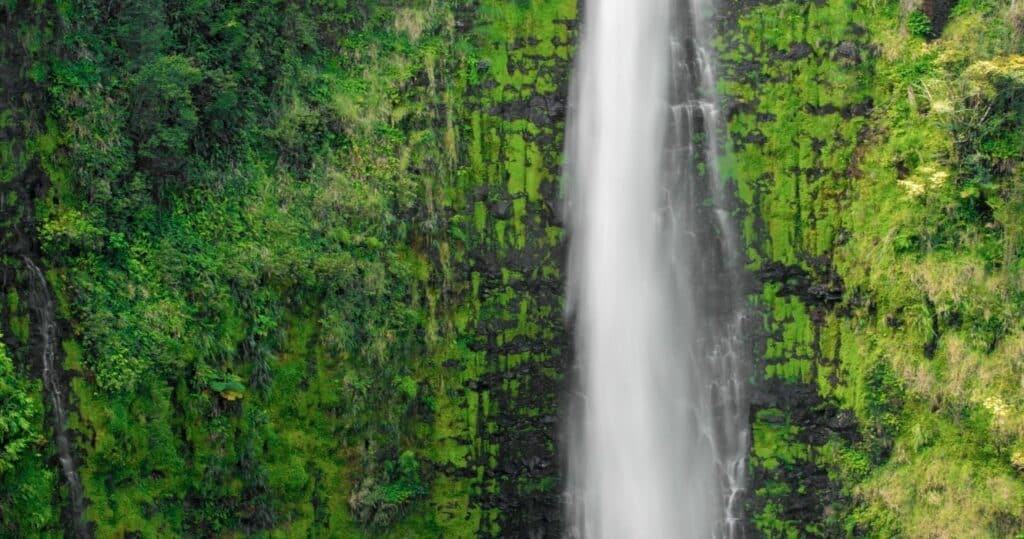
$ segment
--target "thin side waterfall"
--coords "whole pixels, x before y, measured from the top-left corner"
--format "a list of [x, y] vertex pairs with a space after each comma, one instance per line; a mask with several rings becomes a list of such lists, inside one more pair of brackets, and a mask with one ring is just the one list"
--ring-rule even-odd
[[616, 538], [742, 537], [744, 533], [742, 508], [749, 435], [745, 387], [750, 356], [742, 337], [745, 315], [743, 252], [731, 211], [733, 204], [718, 172], [720, 113], [715, 91], [713, 55], [710, 46], [711, 0], [585, 0], [581, 43], [573, 86], [566, 148], [567, 214], [570, 228], [569, 293], [570, 314], [575, 324], [579, 382], [569, 433], [568, 533], [569, 537]]
[[56, 363], [56, 342], [57, 338], [54, 301], [43, 273], [30, 257], [24, 256], [24, 261], [29, 274], [30, 305], [35, 312], [38, 326], [44, 391], [49, 399], [53, 418], [55, 440], [60, 464], [68, 489], [73, 538], [88, 538], [89, 533], [83, 518], [85, 505], [83, 489], [73, 460], [70, 440], [67, 428], [67, 417], [66, 400], [62, 391], [60, 367]]

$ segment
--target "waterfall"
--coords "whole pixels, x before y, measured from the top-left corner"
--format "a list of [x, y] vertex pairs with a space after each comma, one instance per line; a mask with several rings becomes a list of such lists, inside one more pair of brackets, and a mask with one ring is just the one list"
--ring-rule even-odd
[[83, 518], [84, 508], [84, 492], [72, 456], [71, 444], [67, 428], [67, 409], [61, 381], [61, 367], [56, 364], [56, 345], [57, 333], [54, 301], [41, 269], [26, 255], [24, 259], [29, 275], [29, 303], [36, 315], [39, 335], [39, 351], [41, 358], [44, 390], [50, 401], [59, 461], [67, 486], [71, 505], [70, 515], [74, 537], [83, 538], [90, 536]]
[[585, 0], [581, 43], [573, 83], [566, 149], [566, 209], [570, 232], [568, 302], [575, 329], [579, 385], [569, 430], [568, 533], [569, 537], [616, 538], [741, 537], [744, 532], [742, 508], [749, 435], [745, 387], [750, 356], [742, 338], [745, 315], [743, 252], [731, 211], [730, 196], [718, 174], [720, 114], [715, 89], [710, 34], [712, 7], [709, 0]]

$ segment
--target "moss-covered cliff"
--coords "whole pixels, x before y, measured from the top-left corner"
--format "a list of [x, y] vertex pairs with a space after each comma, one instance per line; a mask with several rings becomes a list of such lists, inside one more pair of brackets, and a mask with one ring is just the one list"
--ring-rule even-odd
[[[281, 1], [135, 0], [120, 2], [0, 1], [0, 197], [3, 343], [0, 347], [0, 536], [61, 536], [71, 517], [41, 385], [39, 307], [31, 305], [25, 257], [41, 262], [57, 301], [64, 383], [69, 396], [75, 457], [88, 503], [84, 517], [96, 537], [214, 536], [553, 537], [562, 533], [558, 424], [571, 351], [562, 316], [563, 261], [558, 186], [568, 76], [578, 17], [576, 0]], [[761, 284], [751, 296], [763, 320], [753, 389], [750, 530], [764, 536], [1010, 537], [1024, 533], [1024, 361], [1021, 157], [1024, 148], [1024, 12], [1019, 4], [986, 0], [781, 1], [720, 3], [720, 90], [728, 109], [729, 148], [722, 169], [739, 197], [750, 268]]]
[[483, 2], [190, 2], [144, 0], [127, 2], [7, 2], [0, 6], [4, 20], [3, 171], [5, 341], [14, 363], [0, 350], [3, 395], [0, 536], [57, 535], [70, 517], [44, 418], [35, 327], [22, 257], [41, 258], [57, 300], [76, 458], [88, 503], [84, 516], [96, 537], [212, 536], [439, 537], [558, 535], [560, 479], [556, 469], [555, 420], [568, 351], [561, 316], [561, 263], [557, 200], [562, 123], [576, 13], [576, 1]]
[[725, 70], [722, 90], [730, 99], [730, 176], [746, 206], [744, 220], [751, 267], [764, 283], [755, 301], [763, 314], [765, 331], [754, 395], [752, 467], [755, 492], [750, 502], [755, 526], [767, 536], [1010, 537], [1024, 533], [1024, 485], [1020, 415], [1022, 405], [1021, 296], [1021, 102], [1020, 12], [1015, 2], [869, 2], [831, 1], [817, 3], [781, 2], [731, 8], [720, 41]]

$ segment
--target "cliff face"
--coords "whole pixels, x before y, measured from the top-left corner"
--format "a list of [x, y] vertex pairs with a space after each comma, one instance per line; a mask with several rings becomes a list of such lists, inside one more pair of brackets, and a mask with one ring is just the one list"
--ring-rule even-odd
[[[438, 293], [458, 352], [447, 360], [462, 360], [451, 405], [457, 419], [443, 426], [460, 445], [460, 460], [452, 459], [470, 493], [469, 506], [480, 523], [449, 534], [511, 537], [561, 537], [561, 484], [557, 437], [564, 378], [571, 358], [562, 309], [563, 262], [559, 196], [562, 140], [572, 47], [575, 39], [576, 1], [554, 0], [528, 3], [481, 2], [470, 21], [477, 52], [465, 68], [480, 79], [465, 85], [466, 98], [452, 109], [459, 147], [455, 175], [444, 187], [443, 205], [448, 215], [449, 237], [439, 243], [437, 256], [446, 270]], [[436, 498], [440, 507], [451, 503], [444, 496]]]
[[32, 404], [2, 411], [3, 425], [15, 424], [0, 467], [2, 535], [30, 536], [65, 529], [66, 491], [60, 490], [50, 424], [44, 426], [24, 268], [17, 255], [41, 256], [63, 320], [60, 361], [70, 384], [71, 428], [87, 502], [85, 517], [95, 536], [234, 536], [246, 534], [397, 537], [558, 536], [561, 510], [556, 438], [563, 376], [570, 357], [561, 308], [561, 231], [557, 211], [562, 128], [576, 15], [576, 1], [356, 3], [171, 2], [155, 1], [4, 4], [4, 128], [11, 136], [4, 162], [5, 339], [14, 362], [2, 371], [4, 392]]
[[5, 23], [0, 31], [0, 183], [0, 280], [5, 291], [0, 313], [3, 324], [0, 330], [0, 530], [5, 535], [30, 535], [42, 529], [54, 530], [65, 505], [54, 503], [59, 465], [47, 449], [48, 440], [53, 439], [43, 404], [42, 361], [33, 359], [42, 348], [42, 332], [33, 329], [33, 306], [25, 257], [38, 259], [39, 247], [35, 232], [37, 220], [32, 200], [47, 193], [48, 181], [37, 155], [40, 147], [48, 146], [48, 141], [40, 132], [47, 100], [41, 88], [25, 74], [39, 58], [41, 52], [33, 46], [33, 38], [44, 39], [40, 32], [25, 31], [26, 27], [40, 27], [48, 14], [44, 9], [18, 17], [20, 25]]
[[1020, 16], [1016, 6], [985, 2], [859, 3], [839, 0], [819, 3], [781, 2], [730, 6], [723, 23], [721, 51], [725, 72], [722, 87], [730, 102], [730, 176], [747, 208], [743, 215], [751, 268], [764, 284], [754, 300], [763, 315], [764, 331], [754, 395], [752, 469], [755, 492], [749, 503], [756, 527], [767, 536], [1013, 536], [1024, 530], [1020, 416], [1021, 397], [1019, 340], [1021, 335], [1020, 195]]
[[[559, 171], [568, 79], [578, 16], [576, 0], [402, 2], [137, 2], [3, 3], [0, 217], [3, 222], [3, 346], [0, 351], [0, 535], [29, 537], [66, 530], [65, 499], [43, 398], [23, 254], [42, 261], [62, 320], [60, 360], [70, 392], [72, 438], [87, 501], [85, 516], [95, 536], [213, 536], [556, 537], [561, 533], [559, 422], [572, 351], [562, 314], [563, 238], [559, 217]], [[1021, 244], [1024, 61], [1020, 54], [1021, 9], [994, 2], [784, 2], [721, 5], [718, 45], [730, 144], [721, 169], [738, 195], [763, 333], [756, 336], [750, 512], [755, 529], [766, 536], [1010, 536], [1024, 532], [1024, 418]]]

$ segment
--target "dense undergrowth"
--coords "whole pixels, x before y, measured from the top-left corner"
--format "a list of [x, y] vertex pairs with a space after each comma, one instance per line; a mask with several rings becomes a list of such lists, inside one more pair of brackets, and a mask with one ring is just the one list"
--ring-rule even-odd
[[[88, 504], [85, 516], [97, 537], [215, 536], [450, 537], [498, 534], [507, 518], [544, 519], [546, 514], [505, 516], [503, 507], [557, 496], [558, 480], [550, 467], [552, 423], [524, 425], [517, 418], [549, 414], [559, 392], [541, 391], [532, 410], [507, 410], [517, 385], [561, 376], [543, 361], [561, 361], [560, 349], [537, 339], [559, 339], [557, 288], [533, 293], [534, 278], [558, 280], [558, 227], [530, 217], [557, 181], [559, 117], [500, 107], [564, 90], [574, 2], [287, 2], [139, 0], [126, 2], [4, 2], [0, 9], [12, 39], [4, 41], [5, 63], [22, 86], [8, 97], [20, 103], [0, 116], [15, 136], [3, 145], [3, 183], [11, 188], [45, 177], [33, 200], [4, 198], [30, 226], [64, 319], [62, 348], [74, 412], [70, 421]], [[43, 423], [41, 387], [34, 380], [29, 312], [16, 283], [23, 270], [8, 241], [5, 319], [18, 366], [0, 349], [0, 489], [0, 536], [59, 536], [64, 502]], [[546, 246], [526, 274], [504, 261], [536, 243]], [[513, 483], [509, 461], [525, 462], [518, 445], [528, 445], [536, 462]], [[494, 436], [521, 438], [520, 444], [493, 445]], [[474, 255], [497, 267], [477, 270]], [[507, 204], [491, 218], [487, 205]], [[538, 225], [536, 240], [523, 237]]]
[[746, 228], [752, 265], [766, 280], [761, 298], [768, 334], [761, 385], [782, 398], [762, 398], [754, 427], [753, 461], [758, 490], [752, 504], [756, 526], [768, 536], [1011, 537], [1024, 533], [1024, 433], [1022, 429], [1024, 342], [1021, 244], [1024, 62], [1018, 6], [983, 0], [960, 0], [946, 16], [944, 3], [851, 2], [835, 0], [820, 4], [785, 2], [761, 6], [737, 15], [737, 30], [724, 32], [723, 55], [728, 69], [724, 89], [737, 107], [729, 126], [733, 139], [732, 176], [748, 206]]

